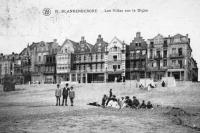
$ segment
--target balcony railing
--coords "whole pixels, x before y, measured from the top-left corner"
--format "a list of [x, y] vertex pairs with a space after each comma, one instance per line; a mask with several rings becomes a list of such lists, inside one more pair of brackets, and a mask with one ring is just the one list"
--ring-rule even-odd
[[181, 69], [185, 68], [182, 64], [182, 66], [178, 64], [174, 65], [171, 65], [167, 67], [170, 69]]
[[185, 56], [182, 54], [181, 55], [176, 53], [177, 54], [172, 54], [171, 53], [170, 58], [180, 58]]
[[92, 59], [89, 59], [85, 60], [76, 60], [75, 63], [86, 63], [99, 62], [104, 62], [104, 59], [99, 59], [95, 60], [97, 59], [90, 60]]
[[163, 57], [160, 55], [155, 55], [154, 58], [157, 59], [161, 59]]
[[166, 70], [167, 68], [167, 66], [163, 66], [151, 67], [150, 68], [148, 65], [147, 70], [153, 71], [162, 70]]
[[105, 70], [103, 69], [87, 69], [85, 70], [75, 70], [73, 71], [78, 73], [83, 72], [92, 72], [90, 73], [95, 72], [105, 72]]
[[137, 67], [135, 68], [126, 68], [126, 71], [145, 71], [145, 67]]

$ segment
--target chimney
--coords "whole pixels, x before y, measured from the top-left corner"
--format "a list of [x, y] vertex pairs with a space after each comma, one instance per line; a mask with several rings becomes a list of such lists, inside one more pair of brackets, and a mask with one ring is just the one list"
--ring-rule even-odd
[[57, 41], [57, 39], [53, 39], [53, 42], [56, 43]]
[[84, 40], [85, 40], [83, 35], [81, 38], [82, 43]]
[[139, 32], [136, 33], [136, 38], [139, 38], [141, 35], [141, 33]]
[[188, 34], [186, 34], [187, 39], [188, 38]]
[[97, 42], [104, 40], [103, 39], [99, 33], [97, 40]]

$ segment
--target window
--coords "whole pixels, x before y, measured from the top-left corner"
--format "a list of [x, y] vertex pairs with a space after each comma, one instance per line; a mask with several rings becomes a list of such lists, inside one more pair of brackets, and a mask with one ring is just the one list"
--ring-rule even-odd
[[38, 57], [39, 63], [41, 60], [41, 56]]
[[150, 58], [154, 57], [153, 56], [153, 51], [154, 50], [150, 49]]
[[163, 53], [163, 57], [166, 58], [167, 58], [167, 50], [164, 50]]
[[158, 57], [162, 56], [160, 55], [160, 51], [155, 52], [157, 53], [157, 57]]
[[118, 69], [120, 69], [120, 65], [118, 65]]
[[167, 47], [167, 40], [164, 40], [164, 47]]
[[179, 66], [181, 68], [183, 68], [183, 65], [182, 60], [178, 60]]
[[175, 65], [176, 64], [176, 60], [172, 60], [172, 65]]
[[114, 72], [115, 70], [116, 72], [117, 66], [118, 65], [113, 65]]
[[172, 48], [172, 54], [175, 54], [176, 52], [176, 48]]
[[113, 48], [114, 53], [115, 52], [117, 52], [117, 47], [115, 45]]
[[179, 48], [178, 51], [180, 57], [183, 53], [182, 52], [182, 48]]
[[103, 64], [101, 64], [101, 69], [103, 69]]
[[153, 47], [154, 43], [155, 42], [150, 42], [150, 47]]
[[79, 61], [81, 61], [81, 55], [79, 55]]
[[117, 61], [117, 55], [114, 55], [113, 58], [114, 61]]
[[163, 62], [163, 66], [166, 67], [167, 65], [167, 60], [164, 60]]
[[102, 60], [104, 56], [102, 55], [104, 54], [101, 54], [101, 58]]

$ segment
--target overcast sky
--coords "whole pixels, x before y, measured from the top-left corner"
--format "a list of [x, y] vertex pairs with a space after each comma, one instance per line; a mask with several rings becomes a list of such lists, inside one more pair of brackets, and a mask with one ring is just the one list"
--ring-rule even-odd
[[[29, 43], [41, 41], [51, 41], [56, 38], [61, 46], [65, 38], [68, 38], [75, 41], [80, 41], [81, 36], [84, 36], [89, 43], [94, 44], [98, 35], [101, 34], [105, 41], [110, 42], [115, 35], [121, 40], [129, 44], [134, 37], [136, 32], [140, 31], [142, 36], [146, 39], [154, 38], [159, 33], [163, 35], [163, 36], [174, 35], [178, 33], [184, 35], [188, 34], [191, 39], [191, 44], [193, 57], [197, 60], [199, 67], [200, 61], [200, 8], [200, 0], [78, 0], [6, 0], [1, 0], [0, 7], [0, 53], [8, 54], [12, 52], [20, 52]], [[70, 9], [97, 9], [97, 13], [81, 13], [77, 14], [73, 13], [69, 14], [61, 13], [56, 14], [54, 10], [67, 10]], [[145, 9], [149, 12], [142, 13], [138, 12], [124, 13], [114, 13], [116, 12], [108, 13], [104, 12], [105, 9], [123, 9], [121, 10], [130, 9]], [[44, 16], [42, 12], [44, 8], [50, 8], [52, 13], [48, 16]]]

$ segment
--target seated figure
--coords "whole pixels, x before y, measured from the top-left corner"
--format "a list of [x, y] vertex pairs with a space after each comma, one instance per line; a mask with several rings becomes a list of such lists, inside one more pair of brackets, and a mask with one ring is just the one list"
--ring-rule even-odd
[[138, 99], [134, 96], [133, 95], [133, 99], [132, 106], [134, 108], [138, 108], [140, 104]]
[[152, 109], [153, 107], [153, 106], [149, 100], [147, 103], [147, 109]]
[[126, 96], [125, 101], [126, 107], [132, 107], [132, 100], [128, 97], [130, 96]]
[[143, 99], [141, 106], [140, 104], [140, 108], [144, 108], [145, 110], [146, 106], [145, 101]]
[[108, 98], [105, 94], [102, 99], [102, 107], [105, 107], [106, 103], [106, 102], [108, 99]]

